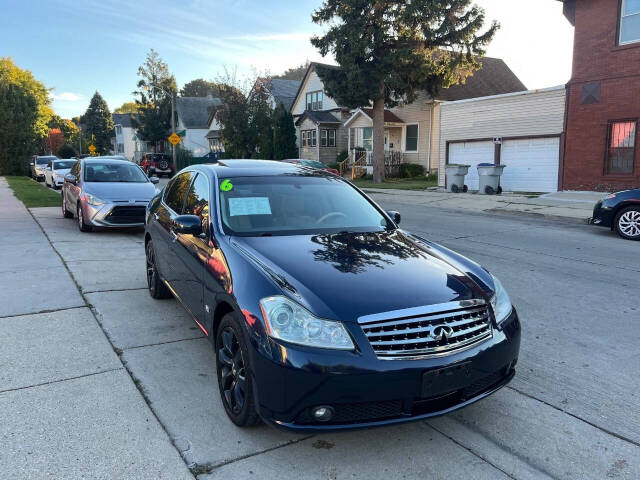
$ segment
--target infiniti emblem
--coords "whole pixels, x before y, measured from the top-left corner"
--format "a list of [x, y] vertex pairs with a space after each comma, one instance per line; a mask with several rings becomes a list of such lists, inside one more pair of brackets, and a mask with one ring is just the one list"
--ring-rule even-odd
[[444, 340], [445, 341], [453, 334], [453, 330], [450, 326], [444, 325], [438, 325], [432, 329], [430, 336], [435, 340], [438, 341]]

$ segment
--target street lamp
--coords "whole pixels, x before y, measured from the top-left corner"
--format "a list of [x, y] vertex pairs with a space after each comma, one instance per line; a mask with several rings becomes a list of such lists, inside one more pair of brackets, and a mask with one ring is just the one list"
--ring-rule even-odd
[[[169, 91], [160, 86], [156, 84], [151, 84], [151, 86], [157, 88], [165, 93], [169, 94], [171, 99], [171, 116], [172, 134], [176, 133], [175, 132], [175, 114], [174, 95], [173, 90]], [[176, 165], [176, 146], [172, 144], [172, 156], [174, 169]], [[144, 88], [145, 90], [149, 91], [150, 89], [149, 85], [145, 85]]]

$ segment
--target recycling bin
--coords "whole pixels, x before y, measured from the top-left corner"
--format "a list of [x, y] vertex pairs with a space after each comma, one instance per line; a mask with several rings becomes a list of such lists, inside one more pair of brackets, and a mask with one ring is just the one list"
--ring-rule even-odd
[[446, 175], [446, 191], [456, 193], [468, 191], [468, 187], [464, 184], [464, 180], [470, 166], [469, 165], [453, 164], [448, 164], [445, 169]]
[[477, 168], [479, 180], [479, 193], [490, 195], [502, 193], [502, 188], [500, 185], [500, 178], [506, 165], [498, 165], [490, 163], [482, 163], [477, 165]]

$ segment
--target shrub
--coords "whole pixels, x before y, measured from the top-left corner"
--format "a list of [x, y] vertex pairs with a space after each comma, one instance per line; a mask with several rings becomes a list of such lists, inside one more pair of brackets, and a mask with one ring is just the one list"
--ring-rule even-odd
[[404, 163], [406, 164], [400, 164], [399, 169], [399, 177], [404, 178], [410, 178], [414, 177], [423, 176], [425, 172], [425, 167], [419, 164]]
[[176, 150], [176, 161], [175, 170], [178, 171], [188, 166], [193, 165], [194, 157], [191, 151], [185, 148], [178, 147]]
[[[338, 163], [342, 162], [347, 159], [348, 155], [349, 155], [347, 149], [343, 150], [337, 155], [336, 163]], [[331, 167], [334, 168], [338, 168], [336, 167]]]
[[76, 156], [76, 151], [71, 144], [64, 144], [59, 148], [57, 152], [57, 156], [60, 158], [66, 159], [71, 158]]
[[328, 163], [327, 166], [328, 168], [332, 168], [336, 170], [339, 170], [339, 162]]

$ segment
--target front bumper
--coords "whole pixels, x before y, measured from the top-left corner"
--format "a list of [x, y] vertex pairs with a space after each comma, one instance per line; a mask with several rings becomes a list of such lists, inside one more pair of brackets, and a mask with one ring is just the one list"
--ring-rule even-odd
[[90, 205], [86, 201], [81, 200], [85, 224], [96, 227], [120, 228], [143, 227], [145, 223], [145, 215], [148, 202], [137, 202], [133, 203], [117, 202], [110, 202], [97, 206]]
[[593, 214], [592, 218], [589, 221], [589, 223], [598, 226], [602, 226], [612, 228], [614, 223], [614, 212], [613, 208], [603, 201], [599, 201], [594, 207]]
[[[270, 358], [258, 349], [251, 349], [256, 397], [259, 412], [265, 421], [281, 428], [298, 431], [340, 430], [371, 427], [413, 421], [445, 414], [473, 403], [500, 389], [513, 378], [518, 357], [521, 337], [519, 320], [515, 310], [500, 329], [494, 329], [493, 337], [467, 350], [440, 357], [431, 357], [418, 360], [380, 360], [371, 352], [340, 352], [289, 346], [273, 343]], [[462, 380], [458, 376], [447, 389], [447, 380], [433, 393], [423, 384], [426, 373], [454, 370], [463, 366], [467, 372]], [[314, 420], [311, 414], [311, 407], [328, 406], [334, 409], [333, 420], [325, 423]]]

